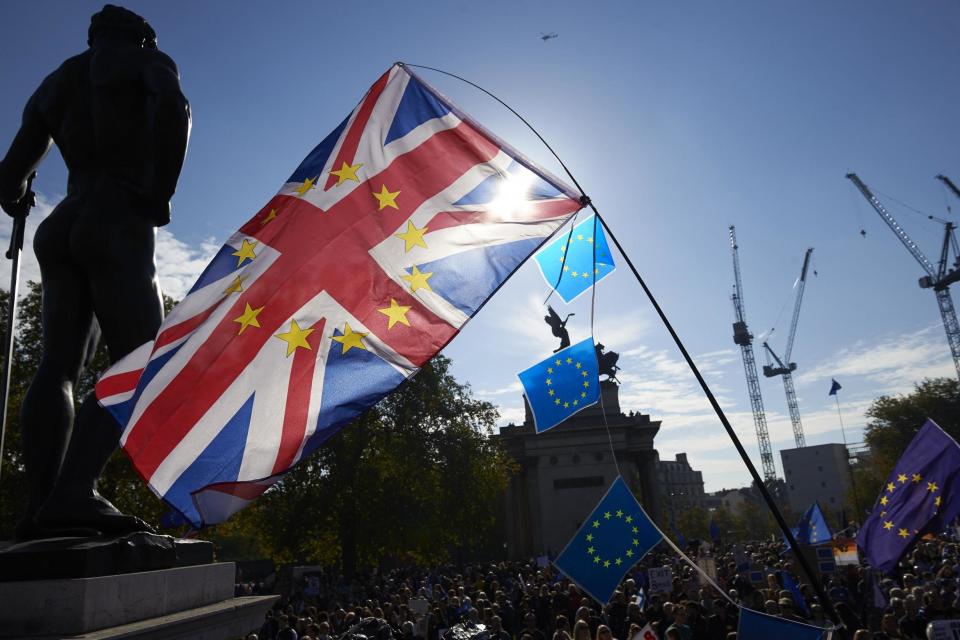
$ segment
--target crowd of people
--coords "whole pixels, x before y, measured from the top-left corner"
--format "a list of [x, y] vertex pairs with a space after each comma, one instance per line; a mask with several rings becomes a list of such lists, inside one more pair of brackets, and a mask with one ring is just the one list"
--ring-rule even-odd
[[[378, 635], [377, 640], [450, 640], [452, 628], [456, 640], [467, 640], [482, 625], [492, 640], [647, 640], [634, 637], [648, 625], [658, 640], [729, 640], [736, 637], [741, 606], [816, 627], [833, 628], [833, 615], [843, 624], [833, 630], [837, 640], [926, 640], [929, 621], [960, 619], [958, 596], [959, 545], [949, 537], [921, 541], [902, 560], [895, 575], [882, 576], [864, 566], [846, 565], [821, 578], [828, 603], [821, 601], [779, 543], [755, 543], [735, 548], [713, 548], [716, 576], [708, 580], [674, 554], [652, 552], [630, 571], [608, 604], [598, 603], [550, 565], [531, 561], [430, 569], [410, 568], [364, 574], [348, 581], [331, 572], [315, 572], [294, 582], [250, 640], [327, 640], [347, 634], [362, 620], [373, 618], [382, 620], [373, 632], [365, 628], [363, 636]], [[647, 567], [670, 566], [673, 576], [671, 589], [653, 590], [647, 582]], [[250, 584], [239, 588], [251, 592]]]

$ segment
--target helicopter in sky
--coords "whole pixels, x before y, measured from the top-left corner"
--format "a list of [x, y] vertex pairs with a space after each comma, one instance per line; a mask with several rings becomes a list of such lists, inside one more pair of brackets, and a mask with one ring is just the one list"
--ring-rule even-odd
[[555, 32], [545, 33], [541, 32], [540, 39], [545, 42], [551, 39], [557, 38], [559, 33]]

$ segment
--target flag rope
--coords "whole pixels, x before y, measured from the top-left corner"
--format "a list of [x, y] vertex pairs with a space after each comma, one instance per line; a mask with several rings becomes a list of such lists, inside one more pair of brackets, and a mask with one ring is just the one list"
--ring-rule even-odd
[[[573, 174], [556, 152], [544, 138], [527, 120], [508, 104], [488, 90], [456, 74], [430, 66], [405, 63], [397, 63], [405, 66], [430, 70], [459, 80], [477, 89], [492, 98], [516, 116], [544, 145], [557, 161], [581, 195], [580, 202], [591, 209], [598, 220], [609, 235], [668, 332], [696, 379], [751, 475], [758, 490], [774, 517], [798, 563], [815, 591], [821, 604], [835, 625], [842, 626], [842, 621], [827, 596], [820, 581], [807, 560], [801, 552], [799, 545], [740, 440], [688, 351], [659, 304], [619, 241]], [[602, 406], [602, 390], [600, 394]]]

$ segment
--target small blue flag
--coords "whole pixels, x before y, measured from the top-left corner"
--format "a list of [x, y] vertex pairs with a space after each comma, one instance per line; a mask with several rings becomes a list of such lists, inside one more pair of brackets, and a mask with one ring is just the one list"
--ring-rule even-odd
[[715, 521], [711, 519], [709, 527], [709, 531], [711, 540], [716, 541], [720, 540], [721, 536], [721, 532], [718, 526]]
[[872, 567], [889, 573], [917, 537], [926, 531], [941, 529], [960, 514], [960, 445], [929, 418], [914, 437], [890, 474], [872, 511], [857, 535], [857, 544], [865, 553]]
[[626, 574], [644, 555], [662, 540], [662, 535], [643, 510], [619, 475], [599, 503], [555, 561], [555, 566], [598, 602], [607, 603]]
[[761, 613], [741, 606], [737, 635], [737, 640], [768, 640], [773, 637], [779, 640], [820, 640], [826, 637], [829, 630]]
[[810, 615], [810, 610], [808, 605], [799, 588], [798, 584], [788, 572], [780, 570], [781, 581], [784, 589], [790, 592], [793, 600], [797, 607], [806, 615]]
[[[535, 258], [543, 276], [549, 285], [555, 288], [560, 297], [568, 304], [616, 269], [601, 224], [591, 216], [575, 226], [571, 232], [564, 233], [536, 254]], [[564, 255], [564, 246], [569, 247]]]
[[595, 348], [592, 337], [557, 352], [548, 358], [518, 374], [533, 416], [536, 432], [540, 433], [554, 427], [581, 410], [597, 402], [599, 398], [599, 375]]
[[837, 391], [842, 389], [842, 386], [834, 379], [832, 379], [831, 389], [830, 390], [828, 395], [836, 395]]
[[792, 530], [798, 543], [804, 545], [815, 545], [830, 541], [833, 535], [818, 502], [815, 502], [804, 514], [799, 521], [796, 530]]

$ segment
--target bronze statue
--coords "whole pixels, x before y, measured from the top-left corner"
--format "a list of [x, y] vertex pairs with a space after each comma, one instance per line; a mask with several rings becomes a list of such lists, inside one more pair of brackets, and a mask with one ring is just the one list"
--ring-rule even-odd
[[562, 320], [552, 307], [548, 305], [548, 315], [544, 317], [544, 321], [551, 327], [552, 335], [561, 339], [561, 345], [553, 352], [555, 353], [571, 345], [568, 331], [565, 327], [567, 322], [571, 316], [576, 315], [573, 313], [568, 314], [566, 318]]
[[139, 518], [123, 514], [96, 492], [96, 481], [118, 442], [118, 425], [90, 394], [74, 416], [73, 387], [102, 334], [114, 362], [155, 336], [164, 315], [154, 261], [155, 228], [169, 222], [170, 204], [185, 156], [190, 126], [190, 106], [181, 91], [176, 64], [156, 47], [156, 34], [142, 16], [109, 4], [91, 18], [87, 51], [68, 59], [44, 80], [27, 103], [20, 128], [0, 166], [0, 204], [11, 216], [23, 208], [17, 204], [27, 195], [27, 180], [55, 142], [69, 170], [67, 195], [37, 229], [34, 244], [42, 275], [43, 356], [39, 369], [26, 394], [21, 413], [23, 449], [29, 487], [28, 507], [15, 532], [22, 539], [68, 534], [88, 535], [150, 530]]
[[608, 380], [620, 383], [616, 376], [616, 372], [620, 369], [616, 364], [619, 358], [619, 353], [612, 351], [605, 351], [605, 346], [601, 343], [596, 343], [595, 348], [598, 366], [598, 375], [606, 375]]

